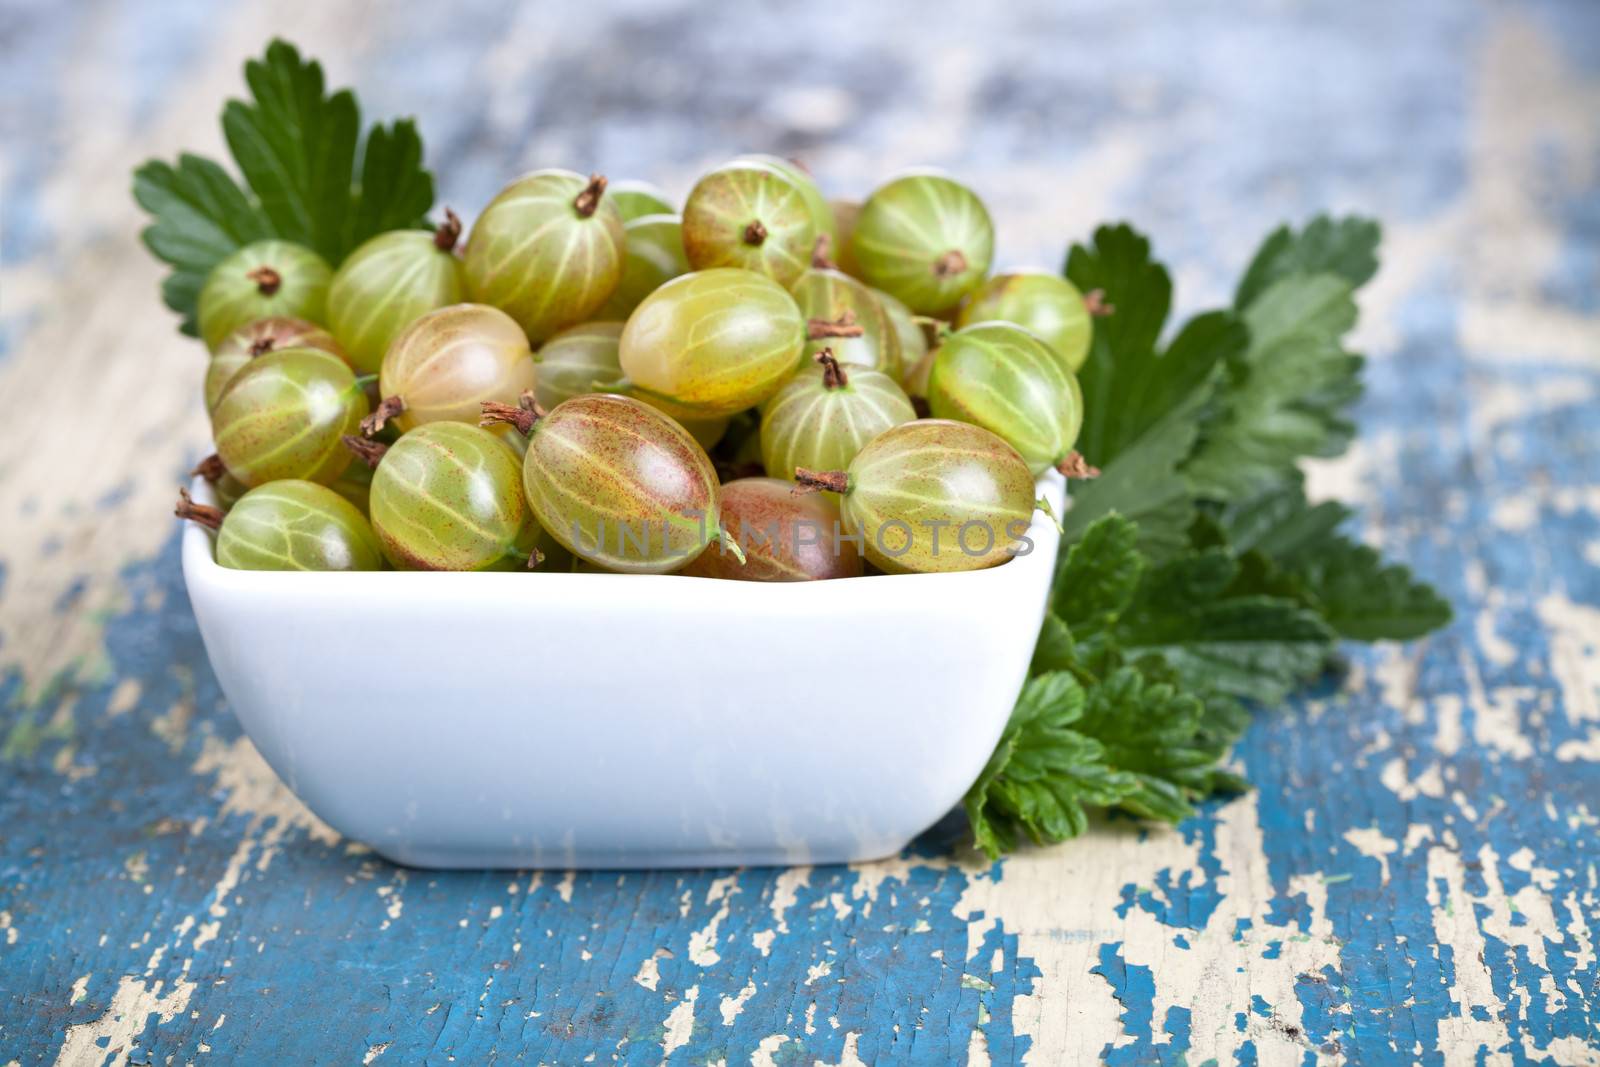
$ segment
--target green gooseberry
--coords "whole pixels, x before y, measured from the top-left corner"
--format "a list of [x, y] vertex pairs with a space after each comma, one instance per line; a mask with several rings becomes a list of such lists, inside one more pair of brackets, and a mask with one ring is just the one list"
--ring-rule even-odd
[[1064, 361], [1068, 371], [1078, 372], [1087, 358], [1093, 330], [1091, 311], [1083, 295], [1068, 279], [1044, 271], [1025, 271], [997, 275], [984, 284], [961, 309], [956, 321], [959, 328], [987, 321], [1010, 322], [1027, 330], [1051, 347]]
[[539, 532], [532, 522], [522, 494], [520, 466], [514, 453], [488, 430], [464, 423], [447, 421], [424, 424], [404, 434], [390, 447], [352, 438], [351, 447], [366, 458], [377, 458], [370, 493], [370, 519], [388, 560], [399, 569], [458, 571], [505, 570], [525, 566], [533, 555]]
[[913, 380], [915, 370], [929, 352], [926, 334], [914, 315], [904, 303], [882, 290], [873, 290], [891, 325], [899, 342], [899, 366], [894, 372], [895, 376], [911, 395], [926, 396], [925, 373], [922, 390], [912, 394], [908, 384]]
[[339, 442], [344, 435], [355, 433], [369, 408], [365, 392], [344, 360], [318, 348], [292, 348], [267, 353], [251, 361], [235, 377], [221, 397], [212, 420], [217, 453], [226, 470], [251, 488], [279, 479], [303, 479], [327, 485], [336, 481], [350, 463], [350, 454]]
[[1064, 366], [1058, 354], [1044, 342], [1019, 326], [1004, 322], [985, 322], [958, 330], [943, 340], [933, 359], [927, 394], [933, 416], [980, 425], [1001, 437], [1019, 452], [1035, 475], [1066, 462], [1074, 472], [1082, 466], [1073, 450], [1083, 419], [1082, 398], [1074, 374]]
[[402, 433], [427, 423], [446, 421], [477, 424], [483, 400], [512, 403], [535, 383], [535, 363], [525, 335], [517, 323], [503, 311], [484, 304], [457, 304], [425, 313], [397, 336], [384, 357], [378, 386], [383, 400], [363, 424], [363, 431], [372, 436], [391, 418]]
[[862, 550], [869, 562], [888, 573], [920, 573], [976, 570], [996, 565], [1033, 549], [1026, 536], [1036, 506], [1034, 481], [1026, 463], [1008, 443], [982, 427], [940, 419], [923, 419], [903, 424], [880, 435], [860, 451], [846, 470], [798, 472], [802, 488], [841, 493], [844, 523], [862, 537]]
[[916, 418], [916, 413], [905, 393], [888, 374], [868, 369], [841, 366], [825, 348], [817, 357], [817, 363], [794, 376], [765, 407], [760, 432], [763, 465], [770, 476], [790, 478], [798, 467], [819, 470], [845, 469], [864, 446], [884, 432]]
[[829, 208], [835, 221], [835, 229], [828, 250], [840, 270], [859, 279], [862, 275], [854, 254], [853, 239], [862, 206], [860, 201], [842, 199], [829, 200]]
[[208, 414], [213, 414], [223, 392], [236, 374], [253, 359], [268, 352], [289, 348], [304, 347], [321, 349], [343, 359], [346, 354], [332, 334], [320, 327], [300, 319], [284, 317], [270, 317], [251, 322], [234, 331], [219, 345], [209, 361], [204, 381], [204, 397]]
[[446, 219], [432, 234], [419, 230], [399, 230], [376, 235], [352, 252], [334, 275], [327, 296], [327, 322], [345, 348], [352, 364], [360, 373], [377, 373], [393, 339], [426, 312], [461, 302], [464, 289], [461, 264], [454, 251], [461, 232], [460, 218], [447, 209]]
[[914, 173], [893, 180], [875, 190], [862, 207], [852, 239], [852, 250], [864, 281], [897, 297], [918, 315], [939, 315], [951, 311], [963, 298], [979, 286], [987, 274], [993, 254], [994, 234], [988, 210], [971, 190], [949, 178], [933, 173]]
[[217, 530], [215, 557], [218, 564], [231, 569], [279, 571], [366, 571], [383, 569], [384, 559], [378, 539], [365, 516], [345, 498], [321, 484], [297, 479], [282, 479], [252, 489], [241, 495], [226, 512], [190, 501], [186, 492], [181, 493], [177, 514]]
[[[623, 322], [592, 322], [569, 328], [547, 341], [536, 356], [537, 370], [534, 394], [539, 405], [549, 411], [573, 396], [596, 392], [599, 385], [616, 385], [622, 375], [619, 353]], [[697, 419], [678, 418], [679, 423], [706, 449], [713, 447], [729, 425], [726, 418]], [[637, 399], [663, 410], [667, 407], [647, 395], [637, 395]]]
[[638, 400], [610, 394], [587, 394], [571, 398], [548, 412], [536, 405], [484, 404], [485, 423], [512, 423], [529, 438], [522, 470], [522, 485], [528, 504], [540, 525], [568, 551], [594, 564], [623, 573], [662, 573], [683, 566], [719, 536], [719, 483], [706, 451], [674, 420]]
[[491, 201], [474, 224], [465, 248], [463, 265], [467, 291], [472, 300], [500, 308], [519, 323], [532, 343], [538, 344], [562, 328], [590, 319], [614, 292], [622, 273], [625, 244], [622, 216], [606, 195], [606, 180], [598, 174], [586, 180], [574, 172], [552, 169], [533, 172], [511, 183]]
[[676, 210], [664, 191], [652, 183], [639, 180], [621, 180], [609, 184], [607, 194], [625, 223], [648, 215], [675, 214]]
[[749, 271], [725, 268], [694, 272], [672, 280], [645, 299], [628, 320], [620, 338], [619, 360], [629, 394], [647, 398], [674, 416], [700, 420], [726, 417], [767, 400], [798, 367], [805, 340], [806, 321], [791, 295], [773, 280]]
[[812, 358], [826, 347], [841, 364], [897, 374], [901, 359], [900, 338], [877, 296], [865, 284], [830, 266], [814, 266], [801, 276], [790, 291], [806, 320], [807, 340], [804, 355]]
[[796, 159], [763, 153], [740, 155], [735, 162], [754, 162], [773, 167], [791, 179], [804, 195], [817, 235], [827, 237], [829, 245], [836, 247], [840, 239], [832, 205], [823, 195], [814, 177], [806, 166]]
[[691, 268], [683, 248], [681, 220], [675, 215], [657, 214], [638, 217], [625, 223], [626, 250], [621, 279], [612, 295], [596, 315], [598, 319], [625, 321], [643, 299], [667, 281], [689, 272]]
[[769, 277], [785, 288], [794, 283], [808, 266], [819, 233], [803, 188], [783, 171], [762, 162], [735, 162], [718, 167], [701, 178], [689, 195], [682, 216], [682, 238], [688, 261], [699, 272], [715, 268], [740, 268]]
[[288, 241], [269, 239], [248, 244], [221, 260], [210, 272], [199, 294], [197, 315], [200, 336], [212, 352], [234, 331], [255, 320], [273, 317], [299, 318], [319, 325], [324, 322], [326, 298], [333, 270], [312, 250]]
[[693, 562], [676, 573], [689, 576], [750, 581], [787, 582], [859, 577], [862, 573], [861, 555], [854, 539], [844, 537], [838, 503], [821, 494], [795, 495], [793, 482], [777, 478], [751, 477], [734, 480], [721, 485], [720, 524], [729, 540], [741, 546], [746, 562], [742, 563], [721, 544], [706, 548]]

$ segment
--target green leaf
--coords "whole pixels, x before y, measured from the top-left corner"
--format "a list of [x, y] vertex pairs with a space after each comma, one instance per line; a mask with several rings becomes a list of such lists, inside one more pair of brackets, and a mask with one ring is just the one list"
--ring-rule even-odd
[[1079, 374], [1085, 397], [1085, 418], [1077, 446], [1089, 462], [1101, 468], [1101, 477], [1073, 487], [1073, 507], [1063, 519], [1068, 541], [1080, 537], [1093, 521], [1114, 511], [1138, 522], [1144, 549], [1161, 559], [1180, 550], [1193, 515], [1192, 491], [1177, 470], [1193, 451], [1199, 432], [1199, 417], [1210, 399], [1218, 366], [1244, 351], [1249, 339], [1243, 323], [1229, 312], [1211, 312], [1188, 322], [1165, 351], [1156, 348], [1170, 308], [1171, 282], [1164, 268], [1150, 258], [1149, 242], [1125, 224], [1097, 229], [1092, 245], [1072, 247], [1065, 273], [1083, 291], [1099, 289], [1115, 311], [1097, 319], [1089, 356]]
[[369, 132], [363, 154], [362, 171], [354, 209], [348, 213], [349, 222], [342, 241], [346, 254], [377, 234], [397, 229], [429, 228], [425, 217], [433, 205], [434, 187], [432, 175], [422, 165], [422, 143], [414, 122], [404, 118], [386, 126], [377, 123]]
[[1271, 704], [1282, 701], [1292, 689], [1317, 675], [1324, 666], [1335, 636], [1316, 612], [1291, 599], [1271, 595], [1242, 571], [1237, 557], [1221, 547], [1201, 550], [1154, 568], [1143, 580], [1136, 602], [1118, 623], [1117, 640], [1131, 654], [1148, 653], [1163, 657], [1188, 687]]
[[1121, 515], [1112, 514], [1095, 521], [1062, 556], [1055, 583], [1053, 610], [1064, 628], [1082, 638], [1111, 629], [1132, 601], [1145, 566], [1145, 561], [1138, 549], [1138, 525]]
[[1247, 499], [1293, 479], [1298, 460], [1310, 456], [1332, 456], [1344, 451], [1355, 429], [1342, 412], [1360, 395], [1359, 378], [1362, 360], [1342, 350], [1338, 339], [1354, 324], [1356, 311], [1348, 283], [1332, 275], [1293, 276], [1275, 284], [1244, 312], [1251, 338], [1249, 348], [1230, 362], [1218, 412], [1208, 421], [1201, 441], [1183, 471], [1197, 496], [1221, 500]]
[[1047, 672], [1075, 670], [1078, 660], [1077, 645], [1070, 630], [1060, 617], [1052, 611], [1047, 610], [1029, 669], [1030, 676]]
[[197, 334], [194, 309], [200, 287], [214, 265], [239, 246], [272, 235], [269, 222], [220, 166], [200, 157], [183, 153], [176, 167], [160, 161], [149, 161], [134, 172], [133, 197], [154, 219], [142, 232], [142, 240], [150, 251], [175, 269], [162, 288], [167, 305], [185, 316], [183, 331]]
[[1449, 604], [1429, 585], [1416, 579], [1404, 565], [1385, 564], [1376, 551], [1338, 532], [1351, 513], [1344, 505], [1329, 501], [1310, 506], [1298, 482], [1223, 513], [1222, 519], [1238, 547], [1249, 551], [1244, 561], [1261, 569], [1265, 580], [1319, 612], [1339, 636], [1354, 640], [1413, 639], [1448, 624], [1453, 614]]
[[1137, 788], [1135, 779], [1108, 766], [1101, 745], [1070, 728], [1085, 710], [1086, 694], [1078, 680], [1068, 672], [1051, 672], [1028, 681], [1001, 740], [987, 766], [965, 798], [964, 805], [977, 845], [992, 858], [1015, 847], [1024, 835], [1038, 843], [1060, 841], [1081, 834], [1087, 828], [1088, 808], [1112, 805]]
[[1355, 217], [1334, 220], [1320, 215], [1297, 234], [1288, 226], [1281, 227], [1269, 236], [1257, 253], [1241, 281], [1236, 294], [1235, 308], [1243, 310], [1273, 284], [1285, 278], [1302, 274], [1332, 274], [1344, 279], [1352, 289], [1361, 287], [1375, 274], [1378, 267], [1377, 250], [1382, 231], [1376, 221]]
[[229, 101], [223, 114], [223, 128], [229, 148], [279, 236], [314, 249], [331, 263], [337, 263], [346, 251], [342, 238], [351, 203], [352, 177], [360, 119], [354, 95], [346, 89], [325, 97], [323, 73], [319, 62], [302, 59], [295, 47], [279, 40], [271, 42], [263, 59], [246, 62], [245, 74], [255, 102]]

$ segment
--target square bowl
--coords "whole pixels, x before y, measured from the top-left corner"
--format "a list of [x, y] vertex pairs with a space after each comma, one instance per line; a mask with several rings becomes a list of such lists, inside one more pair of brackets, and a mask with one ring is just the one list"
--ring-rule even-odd
[[[727, 581], [670, 575], [449, 573], [294, 573], [230, 570], [216, 564], [210, 532], [189, 523], [181, 550], [185, 581], [207, 651], [224, 694], [247, 734], [284, 782], [329, 826], [400, 864], [424, 867], [611, 868], [808, 864], [866, 860], [896, 853], [958, 803], [991, 754], [1026, 675], [1047, 599], [1060, 535], [1049, 518], [1037, 512], [1028, 533], [1034, 550], [988, 570], [787, 584]], [[1064, 482], [1051, 471], [1038, 487], [1060, 514]], [[190, 492], [211, 503], [210, 486], [198, 479]]]

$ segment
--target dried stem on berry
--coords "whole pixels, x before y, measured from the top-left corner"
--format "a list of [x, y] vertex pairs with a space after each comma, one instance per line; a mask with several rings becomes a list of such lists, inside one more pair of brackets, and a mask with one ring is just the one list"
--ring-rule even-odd
[[842, 494], [848, 492], [848, 473], [844, 471], [832, 471], [820, 472], [797, 466], [795, 473], [796, 486], [791, 492], [794, 496], [810, 492], [827, 491]]
[[213, 530], [219, 529], [225, 517], [224, 511], [212, 506], [195, 503], [186, 489], [179, 488], [179, 501], [175, 507], [175, 515], [180, 518], [194, 521]]
[[812, 319], [807, 320], [807, 339], [812, 341], [828, 338], [854, 338], [863, 336], [865, 330], [857, 321], [853, 311], [847, 310], [836, 320]]
[[743, 241], [747, 244], [753, 246], [761, 246], [769, 233], [766, 228], [758, 219], [748, 224], [743, 232]]
[[201, 476], [211, 483], [216, 483], [227, 473], [224, 465], [219, 456], [213, 453], [198, 463], [190, 472], [191, 476]]
[[274, 350], [276, 346], [276, 340], [269, 336], [260, 338], [251, 344], [249, 351], [249, 355], [253, 358], [266, 354]]
[[246, 278], [256, 283], [261, 294], [269, 297], [275, 294], [282, 284], [281, 274], [269, 266], [261, 266], [245, 274]]
[[812, 358], [823, 367], [823, 382], [825, 389], [832, 390], [842, 388], [848, 384], [848, 378], [844, 369], [834, 356], [831, 348], [824, 348]]
[[968, 261], [962, 252], [957, 249], [952, 249], [943, 254], [934, 262], [933, 269], [935, 275], [941, 278], [947, 278], [964, 272], [968, 266]]
[[402, 414], [406, 409], [406, 404], [402, 397], [397, 395], [382, 399], [375, 409], [359, 423], [363, 434], [370, 437], [380, 432], [388, 420]]
[[811, 260], [812, 268], [820, 270], [830, 270], [837, 269], [837, 264], [829, 256], [831, 241], [828, 234], [824, 233], [818, 235], [814, 244]]
[[1082, 454], [1074, 450], [1070, 452], [1057, 464], [1056, 469], [1066, 478], [1083, 480], [1097, 478], [1101, 473], [1099, 469], [1087, 463]]
[[548, 413], [534, 399], [530, 392], [526, 391], [520, 396], [518, 405], [510, 405], [493, 401], [486, 401], [481, 403], [482, 415], [479, 426], [488, 427], [503, 423], [512, 425], [525, 436], [529, 435], [537, 421]]
[[527, 569], [534, 569], [544, 562], [546, 555], [536, 547], [531, 550], [528, 556]]
[[1089, 291], [1084, 297], [1085, 306], [1091, 316], [1096, 317], [1104, 317], [1114, 314], [1115, 306], [1105, 301], [1105, 292], [1099, 288]]
[[446, 252], [454, 251], [462, 231], [462, 224], [460, 218], [450, 208], [445, 207], [445, 220], [436, 228], [434, 236], [434, 245], [440, 250]]
[[607, 177], [599, 174], [593, 174], [585, 187], [574, 200], [573, 204], [574, 208], [581, 217], [591, 217], [598, 208], [608, 183]]
[[341, 438], [345, 446], [370, 468], [376, 468], [381, 460], [388, 450], [389, 446], [379, 442], [372, 441], [364, 437], [353, 435], [345, 435]]

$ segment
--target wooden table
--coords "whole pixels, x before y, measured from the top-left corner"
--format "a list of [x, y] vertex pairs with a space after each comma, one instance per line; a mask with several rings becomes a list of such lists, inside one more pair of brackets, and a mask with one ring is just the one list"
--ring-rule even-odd
[[[809, 5], [789, 20], [635, 3], [626, 14], [434, 4], [403, 17], [375, 6], [258, 4], [215, 11], [108, 2], [0, 14], [5, 134], [0, 450], [0, 1063], [955, 1062], [1600, 1063], [1600, 160], [1600, 9], [1591, 4], [1135, 7], [1103, 1], [1069, 17], [1040, 0], [1003, 15], [932, 5]], [[328, 831], [287, 792], [238, 732], [209, 670], [180, 580], [171, 499], [183, 471], [207, 449], [198, 345], [174, 335], [127, 191], [133, 164], [183, 148], [219, 153], [215, 116], [245, 57], [284, 30], [360, 91], [370, 114], [418, 113], [446, 203], [472, 210], [519, 169], [556, 164], [658, 180], [680, 196], [700, 168], [743, 149], [801, 154], [833, 191], [861, 191], [887, 169], [920, 161], [951, 167], [994, 205], [1005, 263], [1053, 263], [1098, 220], [1126, 215], [1153, 234], [1190, 309], [1223, 298], [1256, 240], [1277, 222], [1333, 207], [1383, 218], [1387, 263], [1367, 295], [1361, 341], [1372, 358], [1359, 447], [1313, 472], [1313, 488], [1364, 504], [1367, 536], [1441, 585], [1459, 609], [1455, 626], [1423, 645], [1353, 650], [1347, 679], [1259, 718], [1235, 757], [1258, 791], [1208, 808], [1175, 831], [1113, 820], [1079, 841], [986, 865], [961, 846], [955, 822], [891, 861], [845, 868], [584, 874], [432, 873], [397, 869]]]

